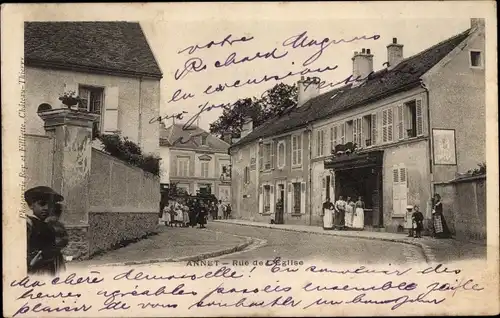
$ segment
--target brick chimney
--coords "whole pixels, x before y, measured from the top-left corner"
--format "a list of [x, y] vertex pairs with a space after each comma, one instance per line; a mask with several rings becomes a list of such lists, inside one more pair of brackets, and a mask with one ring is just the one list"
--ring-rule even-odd
[[233, 143], [232, 142], [232, 132], [224, 132], [223, 135], [223, 141], [224, 141], [229, 144]]
[[311, 77], [304, 78], [303, 75], [298, 82], [298, 107], [300, 107], [306, 103], [309, 100], [319, 95], [320, 91], [320, 78], [316, 77], [311, 78]]
[[373, 72], [373, 56], [371, 53], [370, 49], [363, 48], [361, 52], [354, 52], [354, 56], [352, 57], [353, 65], [353, 80], [360, 79], [365, 79], [369, 74]]
[[470, 24], [472, 29], [483, 29], [484, 31], [485, 25], [485, 19], [483, 18], [471, 18], [470, 20]]
[[387, 58], [388, 68], [393, 68], [403, 60], [403, 45], [397, 43], [397, 38], [393, 38], [391, 44], [387, 45]]
[[241, 138], [245, 137], [247, 135], [252, 132], [253, 128], [253, 121], [251, 117], [245, 117], [244, 119], [243, 117], [243, 122], [241, 134]]

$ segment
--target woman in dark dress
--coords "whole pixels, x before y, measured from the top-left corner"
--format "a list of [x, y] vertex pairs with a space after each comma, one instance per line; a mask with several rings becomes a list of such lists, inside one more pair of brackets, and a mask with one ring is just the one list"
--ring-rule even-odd
[[191, 201], [189, 212], [189, 219], [191, 227], [195, 227], [197, 223], [197, 217], [199, 209], [199, 203], [197, 199], [195, 199]]
[[441, 200], [440, 194], [435, 194], [434, 198], [432, 214], [433, 225], [434, 233], [434, 237], [439, 238], [450, 238], [451, 234], [445, 220], [443, 213], [443, 206]]
[[64, 255], [62, 253], [62, 249], [68, 245], [69, 239], [68, 234], [64, 226], [60, 221], [61, 214], [63, 209], [62, 204], [56, 202], [53, 213], [44, 221], [48, 224], [53, 228], [55, 236], [55, 247], [53, 251], [54, 264], [56, 272], [61, 272], [66, 270]]
[[205, 202], [200, 203], [200, 207], [199, 212], [197, 217], [197, 221], [200, 226], [200, 228], [205, 228], [207, 213], [208, 215], [208, 210], [209, 208]]

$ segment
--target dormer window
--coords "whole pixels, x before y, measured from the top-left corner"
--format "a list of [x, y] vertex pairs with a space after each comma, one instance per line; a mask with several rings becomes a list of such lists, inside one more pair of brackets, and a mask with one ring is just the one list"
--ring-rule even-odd
[[201, 136], [201, 144], [202, 146], [206, 146], [207, 144], [207, 136], [205, 135], [203, 136]]

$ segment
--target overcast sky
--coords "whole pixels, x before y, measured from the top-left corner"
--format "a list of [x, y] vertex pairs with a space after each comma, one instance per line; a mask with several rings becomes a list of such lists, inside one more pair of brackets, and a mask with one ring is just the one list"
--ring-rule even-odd
[[[359, 51], [363, 48], [370, 48], [374, 56], [374, 70], [381, 69], [388, 58], [386, 46], [395, 36], [403, 46], [404, 57], [408, 57], [463, 31], [470, 27], [470, 19], [341, 19], [333, 18], [320, 20], [258, 21], [196, 21], [188, 23], [181, 21], [140, 22], [164, 74], [161, 84], [161, 116], [170, 116], [184, 111], [189, 113], [183, 118], [188, 119], [199, 111], [199, 105], [229, 103], [233, 102], [240, 98], [258, 96], [279, 82], [273, 80], [256, 85], [247, 85], [237, 88], [227, 88], [223, 91], [210, 94], [204, 93], [208, 86], [216, 87], [218, 84], [233, 83], [237, 80], [244, 82], [250, 79], [261, 79], [266, 75], [285, 75], [289, 72], [299, 72], [307, 67], [312, 70], [338, 66], [335, 70], [309, 74], [305, 76], [318, 76], [327, 82], [338, 82], [352, 74], [352, 57], [354, 51]], [[305, 32], [307, 36], [305, 44], [315, 40], [318, 44], [326, 38], [337, 42], [342, 39], [347, 41], [364, 36], [369, 40], [356, 40], [349, 43], [332, 44], [325, 48], [320, 57], [306, 66], [302, 64], [321, 49], [319, 45], [295, 48], [283, 45], [287, 39], [298, 36]], [[233, 52], [235, 61], [241, 61], [244, 57], [253, 58], [259, 52], [263, 55], [274, 51], [275, 58], [257, 58], [252, 61], [220, 67], [215, 67], [217, 60], [223, 65]], [[199, 125], [208, 130], [209, 124], [217, 119], [223, 110], [214, 109], [201, 115]], [[179, 75], [185, 68], [186, 62], [194, 58], [197, 66], [206, 68], [198, 72], [191, 72], [176, 81], [175, 77], [176, 70]], [[192, 50], [189, 55], [189, 48], [196, 45], [203, 47], [212, 41], [221, 42], [231, 34], [230, 40], [247, 39], [227, 44]], [[175, 102], [170, 101], [178, 89], [183, 91], [178, 97], [190, 94], [195, 96]], [[300, 79], [300, 75], [294, 75], [282, 81], [291, 84]], [[167, 125], [173, 122], [169, 119]], [[373, 39], [376, 34], [379, 38]]]

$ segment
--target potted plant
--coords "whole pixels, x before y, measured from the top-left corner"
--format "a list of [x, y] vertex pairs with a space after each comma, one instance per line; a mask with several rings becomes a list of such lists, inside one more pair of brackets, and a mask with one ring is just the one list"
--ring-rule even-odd
[[80, 97], [76, 95], [76, 92], [74, 91], [68, 91], [70, 92], [66, 92], [61, 96], [59, 98], [60, 101], [69, 108], [71, 108], [74, 106], [78, 105], [81, 101]]

